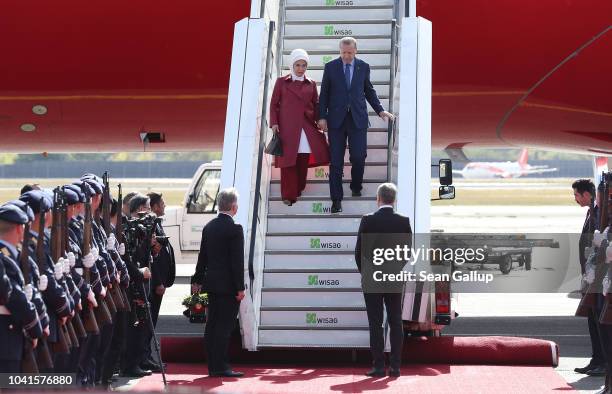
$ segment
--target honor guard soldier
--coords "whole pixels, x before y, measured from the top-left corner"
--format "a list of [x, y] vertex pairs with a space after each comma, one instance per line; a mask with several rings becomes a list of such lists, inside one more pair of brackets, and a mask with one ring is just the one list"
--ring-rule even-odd
[[38, 339], [44, 336], [36, 308], [31, 301], [33, 294], [33, 285], [26, 285], [18, 263], [18, 255], [17, 246], [23, 241], [24, 231], [24, 226], [29, 220], [28, 216], [19, 208], [13, 205], [5, 205], [0, 207], [0, 262], [3, 266], [6, 277], [10, 280], [11, 291], [5, 305], [0, 305], [0, 349], [0, 373], [16, 373], [21, 372], [21, 363], [29, 344], [29, 353], [36, 347]]
[[[47, 312], [47, 308], [42, 295], [42, 291], [46, 290], [48, 282], [47, 276], [39, 273], [39, 269], [34, 260], [30, 257], [26, 260], [28, 274], [25, 273], [19, 257], [23, 250], [21, 242], [18, 251], [19, 251], [17, 260], [26, 284], [31, 284], [33, 292], [32, 302], [36, 307], [41, 326], [43, 330], [44, 337], [48, 337], [50, 333], [49, 326], [49, 316]], [[20, 200], [14, 200], [4, 204], [16, 206], [24, 212], [28, 218], [28, 222], [30, 229], [34, 218], [34, 212], [26, 203]], [[30, 235], [24, 233], [24, 234], [24, 239]]]
[[[116, 275], [116, 269], [112, 259], [108, 252], [108, 243], [101, 225], [100, 212], [102, 197], [104, 190], [103, 186], [94, 175], [84, 176], [80, 181], [90, 186], [93, 191], [91, 198], [91, 211], [93, 216], [92, 227], [92, 244], [97, 252], [98, 256], [96, 263], [100, 272], [103, 286], [107, 289], [107, 294], [104, 299], [108, 306], [111, 317], [116, 313], [116, 307], [111, 293], [114, 279]], [[95, 383], [100, 386], [104, 361], [112, 340], [113, 327], [111, 322], [100, 326], [100, 340], [95, 355]]]
[[[50, 211], [52, 207], [53, 201], [46, 192], [33, 190], [20, 195], [20, 200], [28, 204], [34, 212], [34, 220], [30, 229], [31, 238], [28, 246], [30, 255], [36, 259], [42, 257], [43, 261], [36, 261], [40, 272], [48, 278], [47, 288], [43, 292], [43, 298], [48, 309], [50, 333], [48, 340], [52, 349], [56, 349], [53, 363], [59, 367], [66, 364], [70, 354], [59, 350], [64, 346], [64, 338], [60, 339], [63, 334], [58, 330], [64, 330], [69, 318], [73, 316], [74, 303], [67, 290], [64, 279], [64, 259], [60, 258], [57, 262], [52, 261], [49, 239], [44, 232], [51, 223]], [[37, 255], [37, 246], [40, 241], [44, 242], [42, 256]], [[79, 343], [71, 345], [76, 348]]]
[[[91, 307], [99, 308], [101, 301], [106, 295], [106, 289], [100, 276], [107, 275], [105, 269], [102, 274], [99, 270], [102, 264], [97, 264], [98, 256], [93, 242], [86, 246], [91, 249], [86, 255], [84, 251], [84, 214], [86, 198], [85, 192], [90, 195], [94, 192], [87, 183], [77, 181], [72, 185], [65, 186], [63, 190], [71, 190], [79, 195], [78, 203], [71, 199], [71, 194], [66, 193], [68, 208], [68, 219], [70, 246], [75, 254], [75, 265], [74, 270], [76, 283], [90, 286], [93, 290], [93, 294], [88, 291], [84, 293], [84, 289], [80, 287], [81, 292], [87, 296], [83, 301], [83, 309], [82, 314], [83, 322], [86, 322]], [[95, 358], [100, 344], [100, 330], [89, 329], [87, 337], [83, 342], [78, 359], [77, 379], [82, 386], [92, 387], [95, 382]], [[89, 284], [84, 278], [85, 270], [89, 272]]]

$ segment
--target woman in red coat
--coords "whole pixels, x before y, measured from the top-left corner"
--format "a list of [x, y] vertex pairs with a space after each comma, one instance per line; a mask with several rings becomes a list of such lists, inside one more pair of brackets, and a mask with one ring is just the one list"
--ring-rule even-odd
[[295, 203], [306, 185], [307, 167], [315, 167], [329, 164], [329, 150], [325, 135], [317, 126], [318, 114], [318, 93], [315, 81], [305, 76], [309, 58], [307, 52], [302, 49], [296, 49], [291, 52], [292, 70], [290, 74], [277, 79], [275, 85], [270, 104], [270, 121], [271, 127], [280, 137], [284, 155], [275, 157], [275, 167], [281, 168], [281, 194], [284, 203], [288, 205]]

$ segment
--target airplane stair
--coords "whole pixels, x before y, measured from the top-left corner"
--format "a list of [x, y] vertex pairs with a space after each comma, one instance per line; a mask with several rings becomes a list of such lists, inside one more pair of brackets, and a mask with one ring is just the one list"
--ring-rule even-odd
[[[376, 187], [387, 179], [388, 136], [387, 123], [378, 117], [369, 106], [371, 126], [368, 130], [368, 153], [365, 170], [362, 197], [352, 198], [348, 179], [344, 179], [343, 213], [331, 215], [327, 166], [309, 169], [306, 188], [302, 197], [291, 207], [284, 205], [280, 193], [280, 170], [273, 168], [268, 199], [262, 288], [258, 324], [258, 348], [277, 347], [369, 347], [369, 335], [364, 301], [360, 286], [360, 277], [354, 261], [354, 246], [361, 216], [376, 209]], [[338, 56], [338, 42], [341, 37], [350, 35], [358, 40], [358, 57], [371, 64], [371, 79], [385, 109], [389, 109], [392, 33], [395, 9], [393, 0], [286, 0], [279, 29], [282, 42], [282, 75], [289, 73], [289, 53], [297, 47], [308, 51], [311, 59], [307, 75], [321, 83], [324, 64]], [[344, 174], [351, 174], [347, 149]]]

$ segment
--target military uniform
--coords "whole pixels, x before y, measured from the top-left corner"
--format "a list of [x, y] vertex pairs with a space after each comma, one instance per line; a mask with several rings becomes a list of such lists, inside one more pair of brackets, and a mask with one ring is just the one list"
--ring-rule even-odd
[[[30, 229], [31, 237], [29, 247], [30, 255], [37, 259], [36, 252], [38, 240], [43, 241], [44, 255], [44, 260], [36, 264], [41, 268], [41, 272], [48, 278], [48, 283], [46, 288], [43, 292], [43, 298], [48, 309], [50, 334], [48, 340], [52, 345], [59, 343], [60, 319], [70, 317], [74, 308], [74, 302], [71, 303], [69, 295], [65, 286], [63, 275], [63, 262], [52, 262], [51, 253], [49, 239], [44, 232], [40, 238], [38, 232], [41, 228]], [[43, 215], [52, 208], [53, 201], [42, 191], [34, 190], [21, 195], [20, 200], [26, 202], [32, 209], [35, 215]], [[54, 356], [54, 363], [60, 367], [67, 356], [58, 352]], [[59, 275], [56, 278], [56, 267]], [[57, 267], [56, 264], [62, 265]]]
[[[10, 284], [11, 290], [5, 304], [0, 306], [0, 350], [0, 373], [15, 373], [21, 371], [20, 365], [23, 355], [24, 341], [36, 338], [42, 338], [43, 333], [41, 324], [36, 307], [28, 297], [24, 278], [18, 264], [18, 252], [16, 246], [0, 238], [0, 260]], [[18, 224], [24, 224], [28, 222], [29, 218], [22, 210], [13, 205], [5, 205], [0, 208], [0, 221]]]

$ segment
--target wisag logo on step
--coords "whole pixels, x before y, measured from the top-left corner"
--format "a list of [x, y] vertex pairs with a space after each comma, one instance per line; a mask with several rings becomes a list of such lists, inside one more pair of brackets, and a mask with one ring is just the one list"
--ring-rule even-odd
[[306, 313], [306, 323], [309, 324], [338, 324], [338, 318], [334, 317], [329, 317], [317, 318], [317, 314], [315, 313]]
[[339, 286], [341, 282], [337, 279], [319, 279], [318, 275], [309, 275], [308, 278], [308, 285], [311, 286]]
[[341, 244], [338, 242], [321, 242], [321, 238], [311, 238], [310, 241], [310, 248], [313, 249], [337, 249], [341, 248]]
[[331, 211], [331, 207], [321, 202], [316, 202], [318, 203], [312, 203], [312, 212], [315, 213], [320, 213], [320, 214], [324, 213], [328, 213]]
[[326, 6], [352, 6], [354, 5], [354, 1], [352, 0], [326, 0], [326, 3], [325, 1]]
[[324, 35], [329, 36], [351, 36], [352, 34], [352, 30], [348, 29], [336, 29], [334, 25], [325, 25], [324, 28]]

